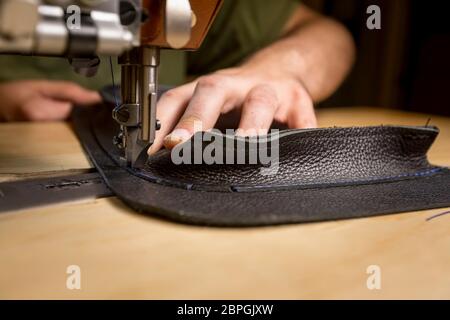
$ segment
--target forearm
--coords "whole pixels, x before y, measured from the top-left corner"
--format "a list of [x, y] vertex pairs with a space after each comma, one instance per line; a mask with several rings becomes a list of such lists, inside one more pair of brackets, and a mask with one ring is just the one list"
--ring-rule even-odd
[[288, 75], [300, 81], [307, 90], [315, 102], [323, 100], [332, 94], [342, 82], [350, 70], [355, 56], [355, 48], [351, 35], [343, 26], [333, 20], [324, 17], [315, 13], [303, 5], [294, 16], [283, 38], [255, 54], [246, 61], [243, 66], [251, 69], [258, 68], [263, 69], [268, 76], [272, 74], [277, 75], [283, 74]]

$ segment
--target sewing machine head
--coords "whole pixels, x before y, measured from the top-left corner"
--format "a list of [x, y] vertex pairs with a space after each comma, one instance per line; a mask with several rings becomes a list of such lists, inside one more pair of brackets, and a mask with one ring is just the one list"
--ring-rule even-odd
[[129, 166], [138, 167], [144, 164], [147, 158], [147, 150], [153, 142], [158, 125], [156, 118], [156, 103], [158, 82], [159, 48], [194, 50], [200, 46], [223, 0], [0, 0], [0, 52], [11, 54], [28, 54], [44, 56], [58, 56], [67, 57], [76, 71], [87, 76], [94, 75], [99, 63], [98, 55], [119, 56], [119, 62], [122, 66], [122, 105], [116, 107], [113, 112], [113, 118], [120, 124], [121, 130], [114, 140], [116, 145], [124, 151], [123, 158]]
[[159, 48], [168, 48], [194, 50], [200, 46], [221, 4], [221, 0], [145, 0], [141, 1], [128, 1], [125, 5], [134, 13], [130, 5], [142, 5], [143, 10], [141, 13], [146, 19], [139, 19], [145, 21], [140, 28], [140, 47], [127, 52], [118, 59], [122, 66], [122, 104], [114, 109], [113, 117], [121, 126], [120, 132], [114, 139], [115, 145], [124, 150], [124, 162], [133, 167], [138, 167], [143, 165], [148, 157], [147, 152], [148, 148], [153, 142], [155, 138], [155, 132], [161, 127], [156, 117], [156, 110], [159, 56]]

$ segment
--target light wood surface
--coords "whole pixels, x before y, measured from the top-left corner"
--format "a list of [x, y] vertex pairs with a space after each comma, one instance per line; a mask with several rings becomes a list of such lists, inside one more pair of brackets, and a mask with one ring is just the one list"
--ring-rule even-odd
[[67, 171], [86, 170], [93, 167], [83, 152], [81, 146], [78, 141], [71, 128], [70, 124], [62, 122], [38, 123], [23, 123], [2, 123], [0, 126], [0, 181], [11, 180], [9, 179], [43, 175], [50, 172], [61, 171]]
[[[329, 298], [389, 298], [450, 298], [450, 214], [438, 216], [450, 209], [441, 209], [371, 218], [333, 222], [250, 229], [224, 229], [186, 226], [135, 213], [114, 198], [93, 201], [62, 204], [44, 208], [0, 214], [0, 298], [95, 298], [218, 299], [262, 298], [266, 299]], [[3, 151], [14, 145], [13, 140], [30, 146], [35, 137], [27, 127], [36, 124], [20, 124], [21, 132], [12, 130], [16, 124], [0, 125], [0, 173], [10, 176], [52, 171], [77, 169], [84, 170], [90, 167], [89, 162], [83, 157], [78, 143], [64, 123], [36, 125], [41, 136], [51, 132], [38, 146]], [[394, 124], [423, 125], [430, 117], [372, 108], [347, 108], [319, 111], [320, 126], [335, 126]], [[442, 132], [430, 154], [431, 162], [450, 166], [450, 119], [433, 117], [431, 123], [440, 127]], [[81, 290], [67, 290], [66, 285], [66, 267], [77, 264], [81, 269]], [[366, 284], [368, 276], [366, 270], [371, 264], [381, 267], [381, 290], [368, 290]]]

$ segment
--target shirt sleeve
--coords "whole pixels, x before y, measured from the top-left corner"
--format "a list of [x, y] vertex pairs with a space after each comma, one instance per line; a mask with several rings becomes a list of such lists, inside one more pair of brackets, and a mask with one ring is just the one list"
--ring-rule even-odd
[[287, 21], [299, 4], [300, 0], [267, 0], [263, 1], [259, 0], [225, 0], [225, 1], [202, 46], [199, 50], [188, 54], [188, 74], [198, 75], [233, 66], [237, 64], [254, 52], [268, 45], [280, 37], [283, 28]]

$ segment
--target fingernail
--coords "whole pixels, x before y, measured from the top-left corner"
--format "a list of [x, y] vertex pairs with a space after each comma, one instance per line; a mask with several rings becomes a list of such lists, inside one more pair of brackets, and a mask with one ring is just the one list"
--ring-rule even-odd
[[182, 142], [187, 141], [192, 136], [190, 132], [188, 130], [184, 129], [175, 129], [173, 132], [164, 138], [164, 143], [165, 147], [170, 149]]
[[153, 145], [147, 150], [147, 154], [150, 156], [154, 154], [155, 153], [154, 150], [154, 145]]
[[268, 129], [243, 129], [239, 128], [238, 130], [237, 128], [235, 135], [241, 137], [254, 137], [263, 135], [267, 135], [268, 131]]
[[308, 122], [307, 124], [306, 122], [305, 129], [312, 129], [317, 128], [317, 123], [313, 122]]

